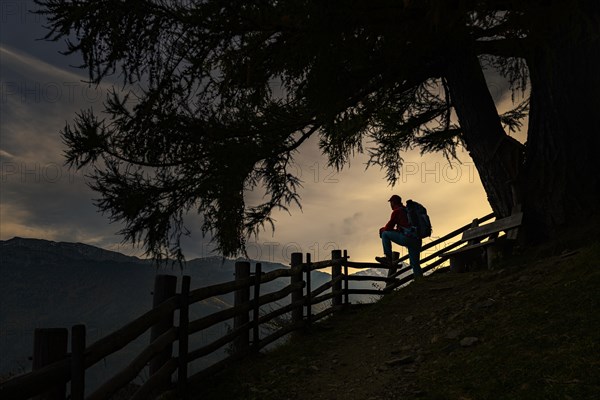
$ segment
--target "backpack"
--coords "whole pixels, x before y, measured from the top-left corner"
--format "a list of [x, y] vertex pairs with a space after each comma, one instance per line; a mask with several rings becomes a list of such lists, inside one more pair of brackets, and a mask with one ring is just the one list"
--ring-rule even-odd
[[432, 227], [429, 216], [427, 215], [427, 211], [425, 207], [419, 203], [411, 200], [406, 201], [406, 208], [407, 212], [408, 220], [411, 226], [415, 228], [415, 232], [419, 238], [425, 238], [431, 236], [432, 232]]

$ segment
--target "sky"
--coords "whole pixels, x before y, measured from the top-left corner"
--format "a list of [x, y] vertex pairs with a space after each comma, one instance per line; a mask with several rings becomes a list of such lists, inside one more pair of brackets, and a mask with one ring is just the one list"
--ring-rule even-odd
[[[45, 33], [43, 16], [28, 13], [37, 6], [30, 0], [3, 1], [0, 10], [0, 172], [0, 240], [7, 240], [15, 236], [72, 242], [81, 242], [132, 255], [140, 255], [142, 250], [123, 243], [118, 231], [123, 227], [116, 223], [112, 223], [95, 208], [92, 201], [99, 196], [87, 187], [86, 171], [71, 170], [64, 165], [64, 148], [59, 132], [82, 109], [92, 108], [101, 112], [105, 93], [112, 85], [106, 83], [97, 88], [85, 84], [86, 71], [73, 67], [81, 63], [77, 55], [64, 56], [58, 52], [65, 49], [64, 43], [39, 40]], [[426, 207], [432, 221], [433, 235], [425, 243], [468, 223], [473, 219], [488, 214], [491, 210], [473, 162], [465, 151], [459, 152], [459, 159], [449, 163], [441, 154], [421, 155], [418, 149], [403, 153], [404, 165], [403, 173], [395, 187], [390, 187], [385, 179], [385, 172], [374, 166], [365, 171], [366, 155], [357, 153], [348, 166], [339, 172], [328, 166], [317, 145], [317, 140], [308, 140], [299, 150], [294, 168], [304, 183], [300, 191], [302, 209], [293, 206], [289, 212], [275, 212], [275, 231], [267, 230], [248, 240], [248, 255], [253, 259], [289, 263], [291, 252], [311, 253], [313, 261], [329, 259], [332, 249], [347, 249], [352, 261], [370, 261], [382, 253], [378, 230], [389, 218], [391, 210], [387, 201], [392, 194], [399, 194], [404, 200], [413, 199]], [[183, 250], [187, 259], [214, 255], [209, 237], [201, 237], [201, 218], [197, 215], [187, 215], [186, 224], [192, 235], [183, 239]], [[487, 74], [488, 85], [500, 112], [513, 108], [513, 103], [505, 82], [494, 74]], [[397, 246], [393, 249], [405, 254], [404, 249]], [[515, 135], [523, 142], [523, 132]]]

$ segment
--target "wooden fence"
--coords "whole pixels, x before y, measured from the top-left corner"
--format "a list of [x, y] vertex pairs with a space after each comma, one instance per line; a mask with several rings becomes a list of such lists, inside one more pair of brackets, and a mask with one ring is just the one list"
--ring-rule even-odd
[[[248, 354], [259, 350], [294, 331], [305, 328], [350, 304], [350, 295], [385, 295], [413, 279], [410, 267], [390, 268], [378, 263], [351, 262], [346, 251], [333, 250], [330, 260], [312, 262], [310, 254], [292, 253], [290, 269], [279, 269], [264, 273], [259, 262], [252, 274], [250, 262], [236, 262], [236, 281], [190, 290], [190, 276], [183, 276], [179, 294], [176, 290], [178, 277], [163, 275], [156, 276], [153, 308], [127, 325], [90, 345], [86, 346], [86, 331], [83, 325], [73, 326], [71, 333], [71, 352], [67, 353], [68, 333], [66, 329], [36, 330], [36, 344], [33, 371], [0, 384], [0, 397], [5, 400], [31, 398], [64, 399], [69, 381], [71, 400], [90, 399], [107, 399], [134, 380], [149, 365], [149, 377], [131, 398], [146, 399], [159, 392], [171, 390], [183, 398], [189, 385], [198, 383]], [[121, 349], [148, 331], [151, 332], [150, 344], [124, 368], [86, 397], [84, 393], [86, 370]], [[443, 254], [459, 246], [458, 241], [436, 251], [436, 247], [460, 235], [472, 225], [468, 224], [423, 246], [421, 264], [424, 273], [444, 263]], [[190, 322], [189, 307], [211, 297], [234, 293], [234, 306]], [[233, 319], [233, 329], [213, 342], [193, 350], [189, 349], [189, 336]], [[226, 358], [197, 373], [190, 375], [187, 370], [190, 363], [214, 352], [229, 344], [234, 349]], [[388, 277], [349, 275], [349, 268], [388, 268]], [[260, 327], [285, 314], [291, 314], [290, 322], [262, 337]], [[311, 281], [311, 272], [331, 267], [331, 280], [315, 288]], [[363, 289], [351, 288], [351, 282], [364, 280], [385, 283], [384, 289]], [[289, 279], [289, 284], [281, 289], [270, 293], [263, 293], [264, 284], [279, 279]], [[260, 313], [261, 307], [289, 298], [289, 303], [264, 315]], [[484, 222], [494, 217], [492, 213], [475, 221]], [[398, 258], [400, 262], [408, 260], [408, 255]], [[177, 357], [172, 354], [177, 343]], [[178, 327], [174, 322], [178, 312]], [[321, 310], [316, 310], [316, 305], [321, 305]]]

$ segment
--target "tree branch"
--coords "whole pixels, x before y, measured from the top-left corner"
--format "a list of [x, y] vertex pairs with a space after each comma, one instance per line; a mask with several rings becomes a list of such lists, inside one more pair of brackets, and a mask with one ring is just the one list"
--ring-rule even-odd
[[504, 57], [512, 57], [525, 58], [527, 55], [526, 47], [527, 49], [528, 39], [500, 39], [496, 40], [481, 40], [475, 41], [474, 45], [475, 53], [479, 55], [486, 54]]

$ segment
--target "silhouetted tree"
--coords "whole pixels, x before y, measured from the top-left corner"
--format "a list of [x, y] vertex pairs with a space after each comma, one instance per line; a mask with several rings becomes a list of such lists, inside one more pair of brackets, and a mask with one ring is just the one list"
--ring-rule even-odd
[[[115, 93], [105, 102], [108, 119], [100, 119], [90, 110], [83, 111], [61, 132], [67, 145], [67, 163], [78, 168], [94, 164], [93, 187], [102, 195], [97, 205], [114, 219], [125, 222], [125, 238], [143, 242], [150, 254], [178, 256], [183, 214], [195, 208], [204, 218], [203, 232], [212, 232], [221, 253], [232, 256], [244, 248], [244, 237], [271, 222], [272, 210], [298, 203], [298, 181], [288, 168], [298, 147], [312, 135], [319, 135], [321, 148], [333, 166], [341, 169], [356, 151], [369, 151], [371, 163], [386, 167], [388, 181], [394, 185], [402, 169], [402, 151], [417, 146], [424, 151], [442, 151], [450, 159], [461, 144], [468, 150], [478, 170], [492, 208], [501, 216], [509, 214], [516, 201], [522, 204], [530, 221], [549, 234], [597, 209], [599, 186], [594, 160], [600, 136], [593, 118], [600, 109], [598, 3], [592, 0], [518, 2], [495, 0], [430, 1], [193, 0], [96, 0], [92, 1], [38, 0], [49, 21], [48, 40], [67, 39], [68, 53], [81, 52], [91, 83], [99, 83], [109, 75], [119, 73], [125, 84], [141, 86], [133, 104]], [[510, 82], [512, 90], [525, 90], [530, 81], [531, 98], [507, 113], [499, 116], [482, 72], [482, 65], [498, 69]], [[244, 191], [263, 187], [268, 196], [262, 205], [245, 205]], [[529, 115], [528, 139], [525, 146], [508, 136]], [[362, 149], [366, 139], [372, 139], [372, 148]], [[452, 122], [454, 111], [460, 124]]]

